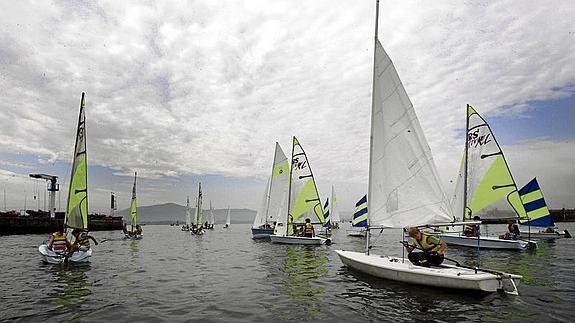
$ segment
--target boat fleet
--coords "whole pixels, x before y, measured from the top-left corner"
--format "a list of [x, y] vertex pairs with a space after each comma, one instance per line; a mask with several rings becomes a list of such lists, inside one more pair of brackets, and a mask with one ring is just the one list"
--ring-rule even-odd
[[[541, 188], [535, 178], [523, 187], [518, 189], [502, 150], [488, 124], [471, 104], [466, 107], [466, 132], [462, 162], [454, 194], [450, 199], [443, 190], [431, 151], [413, 106], [391, 59], [378, 39], [377, 24], [379, 9], [376, 9], [371, 115], [368, 192], [356, 202], [352, 222], [352, 230], [348, 230], [347, 235], [366, 239], [364, 251], [334, 250], [341, 261], [348, 268], [384, 279], [439, 288], [488, 292], [502, 292], [517, 295], [522, 275], [475, 266], [466, 266], [456, 262], [434, 266], [418, 266], [403, 257], [371, 253], [370, 231], [376, 230], [418, 228], [430, 235], [436, 236], [449, 245], [476, 248], [519, 250], [537, 248], [538, 240], [570, 237], [569, 232], [556, 229], [545, 202]], [[299, 140], [294, 135], [289, 159], [276, 141], [271, 170], [251, 230], [252, 239], [266, 239], [275, 244], [308, 245], [317, 246], [328, 245], [333, 242], [329, 231], [337, 228], [340, 221], [335, 192], [332, 185], [330, 197], [322, 204], [309, 160]], [[87, 231], [88, 195], [84, 93], [82, 93], [67, 208], [64, 227], [68, 234], [73, 230]], [[468, 227], [482, 224], [479, 214], [500, 200], [505, 200], [516, 216], [510, 220], [519, 222], [524, 230], [514, 238], [507, 236], [469, 235]], [[210, 214], [204, 224], [202, 186], [199, 182], [194, 215], [187, 197], [185, 223], [180, 230], [198, 236], [214, 228], [215, 220], [210, 200]], [[43, 260], [48, 263], [85, 262], [90, 260], [92, 249], [77, 251], [67, 256], [53, 251], [45, 243], [38, 247]], [[124, 232], [127, 239], [142, 239], [142, 234], [138, 227], [135, 172], [130, 211], [132, 228]], [[231, 226], [229, 205], [224, 229]], [[386, 246], [386, 250], [396, 250], [404, 247], [399, 244]], [[314, 226], [324, 230], [315, 234]]]

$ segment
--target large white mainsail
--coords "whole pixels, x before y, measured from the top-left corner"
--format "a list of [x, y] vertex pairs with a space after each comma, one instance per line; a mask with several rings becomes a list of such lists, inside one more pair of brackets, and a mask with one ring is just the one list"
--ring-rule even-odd
[[208, 225], [213, 226], [215, 222], [215, 217], [214, 212], [211, 201], [210, 199], [210, 214], [208, 220]]
[[130, 209], [131, 221], [131, 230], [132, 234], [135, 234], [136, 230], [136, 226], [138, 225], [137, 206], [136, 195], [136, 184], [137, 172], [135, 172], [133, 187], [131, 201]]
[[285, 201], [287, 194], [289, 182], [289, 165], [288, 160], [280, 146], [276, 141], [271, 177], [269, 177], [267, 186], [263, 197], [261, 206], [254, 220], [253, 228], [258, 228], [267, 224], [271, 225], [277, 221], [283, 211], [285, 215]]
[[231, 215], [230, 206], [228, 206], [227, 213], [226, 221], [225, 226], [228, 227], [230, 226], [231, 222]]
[[370, 226], [379, 225], [392, 228], [400, 228], [423, 225], [438, 222], [448, 222], [453, 220], [450, 206], [442, 189], [432, 155], [411, 102], [401, 82], [393, 63], [377, 39], [375, 49], [375, 66], [371, 123], [369, 195], [368, 205]]
[[512, 176], [502, 151], [486, 121], [480, 116], [472, 106], [467, 105], [467, 145], [456, 185], [453, 206], [454, 213], [462, 216], [463, 220], [468, 220], [489, 206], [504, 198], [514, 210], [519, 218], [526, 219], [527, 215], [518, 192], [518, 189]]
[[341, 222], [339, 211], [337, 207], [337, 200], [335, 192], [333, 185], [332, 184], [331, 197], [331, 202], [330, 211], [331, 221], [333, 224]]
[[199, 183], [199, 187], [198, 196], [196, 202], [196, 212], [194, 220], [194, 225], [197, 227], [201, 226], [203, 223], [202, 200], [202, 196], [201, 183]]
[[321, 224], [325, 224], [324, 212], [312, 172], [306, 154], [295, 136], [293, 137], [292, 160], [290, 171], [290, 183], [289, 190], [290, 190], [288, 207], [288, 234], [291, 235], [292, 228], [291, 223], [302, 223], [306, 218], [315, 219]]
[[191, 224], [192, 219], [191, 216], [191, 210], [189, 202], [189, 196], [187, 196], [186, 207], [186, 224], [187, 228], [189, 228]]

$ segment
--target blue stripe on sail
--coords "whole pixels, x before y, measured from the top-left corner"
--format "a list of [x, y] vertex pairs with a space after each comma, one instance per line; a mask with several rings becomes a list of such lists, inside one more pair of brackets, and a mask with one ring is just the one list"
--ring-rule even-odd
[[367, 220], [364, 220], [360, 222], [352, 226], [355, 227], [367, 227]]
[[542, 198], [540, 199], [526, 203], [524, 203], [524, 207], [527, 212], [530, 212], [541, 208], [546, 206], [545, 200]]
[[357, 207], [361, 205], [362, 204], [368, 203], [367, 202], [367, 195], [365, 195], [354, 205]]
[[532, 180], [519, 190], [519, 195], [521, 195], [522, 196], [534, 191], [539, 190], [540, 188], [536, 179], [537, 178], [532, 179]]
[[327, 227], [329, 228], [331, 227], [331, 223], [329, 207], [329, 198], [327, 198], [324, 206], [325, 214], [324, 212], [324, 217], [326, 222], [324, 223], [323, 227]]
[[364, 208], [355, 212], [353, 216], [354, 219], [359, 217], [367, 213], [368, 211], [367, 207]]
[[555, 224], [551, 215], [549, 215], [533, 220], [534, 221], [529, 221], [522, 223], [521, 224], [525, 226], [530, 225], [530, 226], [541, 227], [554, 227]]

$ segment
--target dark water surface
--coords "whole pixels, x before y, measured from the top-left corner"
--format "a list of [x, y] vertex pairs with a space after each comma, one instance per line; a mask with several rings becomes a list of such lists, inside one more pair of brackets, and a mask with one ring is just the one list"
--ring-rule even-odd
[[[97, 239], [110, 239], [95, 247], [91, 263], [86, 265], [47, 265], [42, 263], [37, 247], [48, 236], [44, 235], [0, 236], [0, 284], [1, 288], [0, 321], [196, 321], [207, 322], [344, 321], [476, 321], [511, 322], [571, 321], [575, 310], [575, 239], [563, 239], [541, 244], [537, 251], [481, 251], [482, 265], [524, 275], [518, 296], [499, 294], [475, 295], [385, 281], [349, 271], [342, 264], [333, 249], [364, 251], [364, 239], [347, 237], [344, 229], [335, 230], [333, 246], [312, 247], [279, 245], [251, 240], [250, 225], [244, 224], [225, 229], [220, 226], [200, 237], [181, 232], [179, 227], [149, 225], [144, 227], [144, 238], [138, 241], [124, 240], [120, 231], [94, 232]], [[399, 231], [388, 231], [373, 239], [373, 253], [401, 255]], [[448, 256], [471, 265], [475, 262], [475, 251], [453, 247], [448, 249]], [[575, 231], [575, 224], [560, 223], [561, 227]]]

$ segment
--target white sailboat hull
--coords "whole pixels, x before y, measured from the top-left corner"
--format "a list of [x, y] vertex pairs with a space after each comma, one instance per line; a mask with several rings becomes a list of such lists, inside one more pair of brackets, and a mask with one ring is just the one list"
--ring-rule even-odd
[[143, 234], [138, 234], [134, 235], [128, 234], [124, 234], [124, 238], [127, 239], [129, 239], [138, 240], [143, 238]]
[[[60, 264], [66, 261], [65, 253], [61, 253], [55, 252], [48, 248], [47, 244], [41, 244], [38, 249], [41, 255], [44, 262], [51, 264]], [[68, 257], [67, 262], [70, 263], [82, 263], [89, 262], [92, 254], [92, 250], [91, 248], [86, 251], [77, 251], [72, 254], [72, 256]]]
[[407, 260], [404, 261], [400, 258], [375, 255], [367, 255], [364, 253], [336, 250], [337, 253], [344, 265], [361, 272], [377, 277], [390, 280], [413, 284], [450, 289], [469, 290], [488, 292], [504, 291], [510, 293], [517, 293], [516, 287], [523, 276], [505, 273], [498, 275], [480, 271], [476, 273], [475, 270], [449, 265], [443, 265], [439, 267], [429, 267], [416, 266]]
[[329, 240], [324, 238], [318, 237], [304, 237], [288, 236], [270, 235], [271, 242], [274, 243], [286, 244], [303, 245], [320, 245], [324, 244]]
[[455, 232], [454, 234], [439, 234], [440, 239], [448, 245], [452, 245], [476, 248], [478, 247], [484, 249], [495, 249], [518, 250], [523, 250], [529, 247], [536, 247], [537, 243], [535, 241], [521, 240], [510, 240], [500, 239], [496, 237], [480, 237], [478, 242], [478, 237], [468, 237]]
[[565, 231], [561, 232], [557, 231], [551, 232], [538, 231], [536, 232], [530, 231], [532, 232], [526, 231], [519, 231], [521, 232], [521, 236], [524, 237], [531, 239], [540, 240], [550, 240], [554, 239], [570, 237], [569, 233]]
[[347, 230], [347, 235], [353, 237], [364, 237], [364, 239], [367, 235], [367, 231], [365, 230]]

